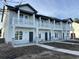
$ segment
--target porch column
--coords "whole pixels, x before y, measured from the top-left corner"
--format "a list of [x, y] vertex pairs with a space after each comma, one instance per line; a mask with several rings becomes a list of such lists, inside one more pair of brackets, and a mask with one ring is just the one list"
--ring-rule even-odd
[[42, 23], [41, 22], [41, 17], [39, 17], [40, 23], [40, 28]]
[[[68, 38], [67, 32], [69, 29], [68, 24], [68, 22], [66, 22], [66, 41]], [[67, 30], [67, 29], [68, 29], [68, 30]]]
[[18, 15], [17, 24], [19, 24], [20, 14], [20, 10], [18, 10]]
[[33, 24], [35, 27], [35, 14], [33, 14]]
[[53, 34], [53, 38], [55, 41], [55, 24], [56, 26], [55, 22], [56, 22], [54, 19], [54, 23]]
[[11, 34], [12, 38], [12, 45], [14, 45], [15, 35], [15, 18], [13, 18], [12, 21], [12, 26], [13, 24], [12, 29], [12, 36]]
[[61, 30], [62, 34], [62, 40], [63, 38], [63, 25], [61, 21], [60, 25], [61, 23], [62, 32]]
[[39, 30], [37, 26], [36, 28], [36, 43], [40, 42], [39, 41], [39, 37], [38, 34]]

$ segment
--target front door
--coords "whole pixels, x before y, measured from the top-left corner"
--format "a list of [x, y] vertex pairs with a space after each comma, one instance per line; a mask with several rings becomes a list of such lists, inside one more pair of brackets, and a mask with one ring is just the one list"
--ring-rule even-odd
[[49, 40], [51, 40], [51, 32], [49, 32]]
[[33, 32], [29, 32], [29, 42], [32, 43], [33, 41]]
[[45, 33], [45, 41], [49, 40], [48, 39], [48, 35], [46, 31]]

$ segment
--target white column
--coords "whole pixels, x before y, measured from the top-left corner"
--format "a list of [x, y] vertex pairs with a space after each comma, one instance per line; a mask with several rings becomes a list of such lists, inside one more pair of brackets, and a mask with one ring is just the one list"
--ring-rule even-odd
[[17, 22], [19, 25], [20, 15], [20, 10], [18, 10], [18, 17]]
[[33, 23], [35, 27], [35, 14], [33, 14]]
[[39, 39], [38, 33], [39, 31], [38, 26], [36, 26], [36, 43], [38, 43]]
[[40, 28], [41, 26], [41, 17], [39, 17], [40, 23]]
[[55, 24], [56, 26], [55, 21], [54, 19], [54, 23], [53, 34], [53, 38], [55, 41]]
[[69, 31], [68, 22], [66, 22], [66, 41], [68, 37], [67, 36], [67, 27]]
[[13, 18], [12, 21], [12, 36], [11, 34], [12, 38], [12, 45], [14, 45], [15, 35], [15, 18]]
[[61, 35], [62, 33], [62, 40], [63, 38], [63, 25], [61, 21], [60, 25], [61, 24], [62, 31]]

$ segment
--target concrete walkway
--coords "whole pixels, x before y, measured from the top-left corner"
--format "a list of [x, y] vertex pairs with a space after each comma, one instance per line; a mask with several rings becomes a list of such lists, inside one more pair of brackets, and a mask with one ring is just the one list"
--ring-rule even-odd
[[61, 52], [74, 55], [79, 56], [79, 51], [74, 51], [66, 49], [58, 48], [46, 45], [42, 44], [35, 44], [38, 46], [51, 50]]
[[58, 43], [70, 44], [75, 45], [79, 45], [79, 43], [75, 43], [69, 42], [61, 42], [59, 41]]

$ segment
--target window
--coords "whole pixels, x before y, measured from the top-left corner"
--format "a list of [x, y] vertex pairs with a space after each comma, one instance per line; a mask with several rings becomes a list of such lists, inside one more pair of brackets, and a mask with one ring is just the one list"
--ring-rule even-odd
[[41, 38], [41, 34], [39, 34], [39, 38]]
[[63, 34], [63, 40], [64, 38], [64, 32]]
[[16, 31], [15, 36], [15, 40], [22, 40], [23, 32], [21, 31]]
[[29, 17], [25, 16], [25, 20], [26, 19]]
[[58, 38], [58, 33], [55, 33], [55, 38]]
[[23, 14], [20, 14], [20, 17], [23, 18]]

